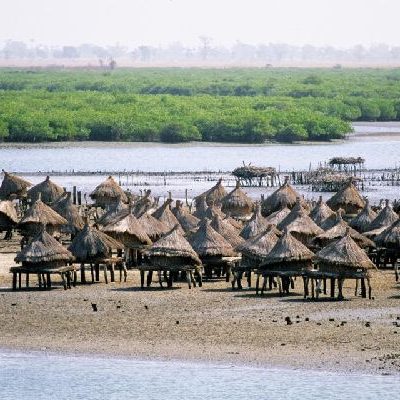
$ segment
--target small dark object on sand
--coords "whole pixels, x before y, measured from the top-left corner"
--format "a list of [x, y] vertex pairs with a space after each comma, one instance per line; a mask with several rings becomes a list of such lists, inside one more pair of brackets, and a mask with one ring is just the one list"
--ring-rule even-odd
[[91, 305], [94, 312], [97, 312], [98, 311], [97, 306], [97, 304], [96, 303], [92, 303]]

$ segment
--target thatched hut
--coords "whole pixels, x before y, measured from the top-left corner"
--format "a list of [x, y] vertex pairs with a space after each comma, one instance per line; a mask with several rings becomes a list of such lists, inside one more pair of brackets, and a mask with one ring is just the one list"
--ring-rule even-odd
[[369, 298], [371, 298], [371, 288], [369, 275], [369, 271], [376, 268], [365, 252], [356, 243], [350, 236], [349, 234], [345, 234], [342, 238], [331, 243], [316, 254], [316, 261], [319, 267], [319, 273], [327, 276], [336, 278], [338, 279], [339, 299], [343, 299], [343, 292], [342, 294], [343, 283], [345, 279], [362, 279], [362, 286], [363, 284], [363, 279], [366, 278], [369, 286]]
[[144, 230], [153, 243], [162, 237], [171, 230], [162, 222], [151, 215], [151, 214], [145, 213], [139, 217], [138, 220]]
[[399, 218], [398, 213], [394, 212], [390, 204], [389, 205], [389, 200], [386, 200], [386, 204], [385, 206], [379, 213], [376, 217], [370, 224], [366, 230], [366, 231], [370, 231], [375, 230], [380, 228], [384, 228], [388, 227], [398, 220]]
[[400, 220], [397, 220], [390, 226], [385, 229], [385, 230], [375, 237], [374, 241], [377, 245], [387, 247], [385, 248], [397, 249], [400, 253]]
[[336, 211], [340, 208], [344, 209], [346, 215], [355, 215], [359, 213], [365, 206], [365, 201], [356, 188], [353, 183], [351, 178], [338, 192], [327, 201], [327, 205], [333, 210]]
[[147, 191], [146, 189], [144, 196], [137, 199], [134, 203], [133, 213], [136, 217], [140, 217], [144, 214], [150, 211], [154, 205], [155, 202], [153, 197], [151, 195], [151, 191], [149, 188]]
[[27, 193], [28, 198], [33, 202], [40, 198], [46, 205], [51, 205], [59, 199], [64, 193], [64, 189], [60, 186], [51, 181], [48, 175], [44, 181], [30, 188]]
[[175, 208], [172, 209], [172, 211], [175, 216], [186, 233], [187, 232], [188, 232], [196, 230], [200, 222], [200, 219], [199, 219], [184, 209], [183, 204], [181, 201], [177, 200]]
[[61, 226], [68, 224], [68, 221], [47, 205], [40, 200], [40, 197], [26, 212], [19, 223], [18, 228], [24, 236], [30, 237], [34, 236], [42, 230], [42, 225], [46, 226], [46, 229], [49, 234], [53, 236], [61, 231]]
[[225, 238], [232, 246], [234, 248], [244, 243], [244, 238], [240, 237], [236, 229], [228, 222], [227, 222], [217, 215], [216, 214], [211, 222], [211, 226], [214, 230]]
[[181, 234], [184, 234], [184, 231], [181, 226], [178, 220], [172, 212], [170, 208], [171, 202], [172, 204], [172, 199], [167, 199], [162, 206], [159, 207], [152, 215], [152, 216], [156, 218], [160, 221], [164, 223], [164, 225], [168, 227], [169, 230], [173, 229], [176, 225], [179, 225], [179, 229]]
[[[285, 183], [276, 190], [262, 202], [262, 215], [267, 216], [286, 207], [291, 209], [296, 203], [296, 199], [300, 197], [299, 193], [290, 185], [287, 177], [286, 176]], [[305, 205], [303, 202], [302, 204], [304, 207]]]
[[375, 244], [368, 238], [349, 226], [342, 218], [342, 213], [338, 212], [336, 216], [336, 222], [334, 226], [326, 231], [317, 236], [314, 241], [317, 245], [321, 248], [325, 246], [329, 243], [348, 234], [361, 248], [367, 249], [371, 249], [375, 247]]
[[[159, 274], [159, 282], [162, 287], [161, 271], [168, 273], [168, 286], [171, 287], [174, 273], [185, 271], [190, 289], [191, 283], [195, 283], [194, 276], [194, 272], [200, 273], [200, 287], [201, 285], [201, 261], [189, 242], [179, 233], [179, 225], [176, 225], [172, 230], [153, 244], [150, 249], [145, 252], [149, 259], [151, 265], [144, 265], [140, 267], [141, 273], [141, 286], [144, 287], [144, 273], [147, 269], [150, 274], [153, 270], [157, 270]], [[151, 282], [151, 274], [147, 281], [148, 287]]]
[[365, 205], [362, 211], [349, 222], [349, 225], [354, 229], [361, 233], [364, 232], [368, 231], [372, 221], [377, 217], [376, 213], [371, 207], [367, 198], [365, 204]]
[[286, 229], [283, 236], [279, 238], [276, 244], [266, 257], [259, 267], [259, 272], [264, 276], [264, 281], [261, 293], [263, 293], [266, 286], [267, 277], [276, 276], [281, 278], [279, 289], [280, 293], [284, 292], [288, 293], [291, 279], [292, 277], [301, 275], [306, 271], [312, 269], [312, 260], [314, 256], [314, 253], [298, 240]]
[[[43, 226], [41, 231], [31, 240], [29, 244], [20, 251], [15, 258], [16, 263], [22, 263], [22, 267], [14, 267], [10, 270], [13, 274], [13, 289], [16, 289], [16, 275], [26, 274], [26, 279], [27, 287], [29, 284], [29, 274], [38, 274], [39, 278], [39, 287], [42, 287], [42, 280], [45, 288], [51, 288], [51, 283], [50, 274], [60, 274], [62, 278], [65, 289], [71, 286], [71, 272], [74, 268], [66, 265], [72, 263], [74, 258], [70, 251], [65, 248], [55, 239], [47, 233]], [[67, 278], [67, 282], [65, 282], [65, 275]], [[19, 285], [21, 288], [21, 280]]]
[[112, 204], [107, 211], [96, 220], [96, 224], [100, 226], [104, 226], [112, 222], [112, 221], [121, 219], [125, 217], [129, 214], [129, 205], [124, 203], [119, 199], [116, 203]]
[[[196, 207], [194, 212], [193, 215], [197, 217], [197, 218], [201, 220], [201, 219], [205, 218], [207, 207], [208, 209], [208, 205], [206, 201], [206, 197], [203, 193], [202, 195], [196, 197], [195, 200], [195, 205]], [[212, 204], [214, 204], [213, 201]]]
[[240, 236], [246, 240], [257, 235], [268, 227], [268, 223], [261, 214], [261, 206], [257, 203], [255, 210], [250, 220], [246, 222], [245, 226], [243, 228], [240, 233]]
[[307, 212], [302, 208], [300, 198], [298, 198], [296, 204], [290, 212], [277, 226], [279, 230], [287, 229], [293, 236], [304, 244], [309, 245], [314, 237], [323, 233], [323, 230], [309, 217]]
[[28, 188], [33, 185], [26, 180], [17, 176], [11, 174], [2, 170], [4, 177], [2, 183], [0, 187], [0, 199], [9, 199], [13, 195], [20, 199], [26, 196]]
[[222, 199], [222, 212], [227, 213], [229, 212], [232, 217], [237, 218], [247, 218], [252, 212], [254, 208], [254, 203], [252, 199], [241, 189], [239, 181], [237, 181], [235, 189]]
[[265, 216], [265, 221], [269, 224], [276, 225], [280, 224], [289, 214], [291, 210], [287, 207], [286, 206], [280, 210], [274, 212], [266, 217]]
[[243, 224], [242, 221], [237, 220], [231, 217], [229, 213], [223, 217], [224, 222], [225, 221], [229, 223], [236, 229], [240, 232], [243, 228]]
[[216, 205], [221, 205], [222, 203], [223, 198], [227, 195], [227, 192], [222, 184], [222, 178], [220, 178], [214, 186], [205, 192], [199, 195], [195, 198], [196, 203], [196, 205], [198, 200], [202, 201], [201, 199], [202, 197], [206, 201], [207, 205], [211, 205], [211, 202]]
[[323, 223], [330, 217], [336, 213], [323, 201], [322, 196], [321, 197], [320, 195], [319, 200], [315, 206], [312, 210], [309, 216], [318, 226], [322, 227]]
[[57, 201], [52, 207], [57, 213], [67, 220], [67, 224], [61, 226], [61, 232], [69, 234], [74, 235], [78, 232], [83, 229], [84, 225], [83, 219], [79, 212], [79, 208], [72, 203], [71, 193], [68, 193]]
[[12, 235], [12, 231], [16, 226], [18, 222], [18, 218], [17, 214], [16, 209], [12, 201], [5, 200], [0, 202], [0, 232], [6, 231], [5, 239], [11, 239]]
[[111, 206], [121, 200], [123, 203], [127, 203], [128, 199], [126, 194], [113, 178], [111, 175], [105, 181], [98, 185], [95, 189], [90, 195], [91, 199], [94, 201], [96, 206], [104, 208]]

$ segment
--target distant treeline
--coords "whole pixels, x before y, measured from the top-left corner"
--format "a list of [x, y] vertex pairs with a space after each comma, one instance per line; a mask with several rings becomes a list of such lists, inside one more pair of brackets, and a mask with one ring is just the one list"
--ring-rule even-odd
[[205, 141], [261, 143], [267, 140], [287, 141], [312, 140], [323, 141], [342, 138], [351, 130], [350, 121], [386, 121], [400, 119], [400, 70], [356, 69], [228, 69], [224, 70], [178, 69], [119, 69], [108, 73], [95, 70], [56, 70], [28, 69], [24, 70], [6, 69], [0, 70], [0, 140], [18, 142], [61, 141], [71, 140], [140, 141], [162, 141], [166, 142]]

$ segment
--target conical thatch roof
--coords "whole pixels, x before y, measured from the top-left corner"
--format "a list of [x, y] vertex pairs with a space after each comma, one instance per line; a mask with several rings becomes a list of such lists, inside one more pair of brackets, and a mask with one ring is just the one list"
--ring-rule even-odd
[[68, 223], [68, 221], [47, 205], [40, 200], [37, 200], [26, 212], [19, 224], [19, 227], [29, 223], [35, 224], [59, 226], [64, 225]]
[[71, 193], [67, 193], [67, 195], [61, 198], [54, 204], [52, 208], [60, 215], [69, 222], [61, 228], [62, 232], [70, 233], [74, 234], [84, 228], [84, 222], [79, 212], [79, 208], [73, 204], [71, 197]]
[[16, 255], [15, 262], [20, 262], [32, 264], [43, 264], [44, 267], [53, 264], [65, 263], [73, 261], [73, 255], [56, 240], [43, 229], [32, 239], [33, 240]]
[[221, 205], [222, 204], [222, 200], [227, 194], [226, 190], [225, 189], [222, 184], [222, 179], [219, 179], [215, 186], [198, 196], [196, 198], [196, 205], [197, 203], [197, 199], [204, 197], [207, 204], [210, 205], [212, 201], [212, 203], [217, 205]]
[[376, 217], [377, 215], [375, 211], [373, 211], [369, 203], [368, 199], [367, 198], [365, 206], [361, 212], [349, 222], [349, 225], [353, 228], [360, 232], [365, 232], [369, 230], [369, 227], [371, 223]]
[[303, 244], [294, 237], [286, 229], [283, 236], [278, 240], [276, 244], [267, 256], [264, 261], [261, 267], [267, 266], [275, 264], [292, 263], [298, 262], [311, 261], [315, 254], [310, 250]]
[[166, 234], [169, 230], [167, 226], [162, 222], [151, 215], [147, 213], [145, 213], [137, 219], [138, 220], [146, 233], [153, 242], [157, 240]]
[[98, 185], [95, 189], [89, 196], [101, 206], [103, 205], [105, 199], [108, 199], [110, 203], [118, 201], [120, 199], [122, 202], [127, 203], [128, 199], [126, 195], [122, 189], [113, 178], [111, 175], [105, 181]]
[[307, 212], [303, 209], [301, 205], [300, 198], [298, 198], [296, 204], [290, 212], [282, 222], [278, 225], [278, 229], [281, 230], [287, 229], [290, 232], [296, 236], [299, 240], [306, 241], [311, 238], [323, 233], [323, 230], [308, 216]]
[[338, 240], [331, 243], [316, 254], [316, 260], [320, 263], [329, 264], [333, 266], [358, 269], [362, 268], [365, 269], [375, 269], [376, 267], [368, 257], [364, 250], [363, 251], [349, 235], [346, 235]]
[[154, 199], [151, 196], [151, 191], [149, 188], [147, 191], [146, 189], [144, 196], [140, 198], [137, 199], [134, 204], [133, 212], [135, 216], [140, 217], [151, 209], [154, 203]]
[[375, 230], [380, 228], [387, 227], [391, 225], [399, 219], [399, 217], [397, 213], [395, 213], [389, 203], [389, 200], [386, 200], [386, 205], [379, 213], [376, 217], [370, 224], [366, 230], [369, 231]]
[[[194, 214], [196, 217], [200, 219], [205, 218], [206, 212], [206, 211], [208, 207], [206, 200], [206, 196], [204, 194], [195, 198], [195, 204], [196, 208]], [[214, 204], [213, 201], [212, 204]]]
[[289, 214], [291, 210], [287, 207], [285, 207], [275, 212], [274, 212], [266, 217], [265, 216], [265, 221], [269, 224], [277, 225], [281, 223]]
[[97, 229], [86, 224], [81, 232], [76, 235], [69, 247], [69, 249], [75, 257], [78, 262], [95, 262], [110, 257], [112, 250], [121, 250], [125, 247], [123, 244]]
[[126, 203], [125, 205], [121, 200], [119, 200], [110, 207], [108, 211], [103, 214], [96, 222], [97, 225], [105, 226], [113, 221], [116, 221], [127, 216], [129, 213], [129, 207]]
[[236, 229], [232, 225], [221, 218], [220, 216], [216, 215], [213, 219], [211, 223], [211, 227], [218, 233], [224, 237], [231, 245], [234, 248], [244, 243], [244, 238], [240, 237]]
[[233, 217], [245, 217], [250, 215], [253, 210], [254, 206], [253, 200], [241, 189], [239, 181], [237, 181], [235, 189], [223, 198], [222, 203], [222, 211], [225, 213], [229, 212]]
[[344, 210], [346, 214], [358, 214], [359, 210], [363, 209], [365, 205], [365, 201], [362, 197], [353, 183], [350, 179], [346, 184], [346, 185], [327, 201], [327, 204], [332, 210], [337, 211], [340, 207]]
[[386, 228], [383, 232], [379, 234], [375, 237], [374, 242], [379, 245], [382, 246], [389, 248], [395, 248], [399, 249], [400, 247], [400, 220], [396, 220], [391, 226]]
[[243, 228], [240, 233], [240, 236], [244, 238], [246, 240], [257, 235], [261, 232], [265, 231], [269, 224], [268, 223], [262, 216], [261, 213], [261, 208], [259, 204], [257, 204], [254, 212], [250, 220], [246, 222], [245, 226]]
[[325, 221], [330, 217], [336, 213], [322, 200], [322, 196], [320, 196], [319, 200], [315, 206], [312, 210], [309, 216], [317, 225], [321, 227], [324, 222]]
[[134, 215], [130, 213], [125, 217], [117, 221], [112, 222], [104, 227], [102, 231], [118, 240], [123, 243], [128, 247], [133, 247], [148, 246], [152, 244], [151, 240], [138, 220]]
[[177, 200], [176, 202], [176, 206], [172, 211], [175, 216], [186, 233], [187, 232], [188, 232], [196, 230], [200, 222], [200, 219], [199, 219], [185, 210], [181, 201]]
[[214, 230], [211, 226], [209, 220], [206, 219], [201, 222], [197, 232], [192, 235], [189, 239], [190, 244], [196, 252], [200, 257], [216, 256], [221, 257], [228, 257], [237, 256], [233, 248], [225, 238]]
[[296, 199], [300, 197], [299, 193], [289, 184], [288, 179], [286, 179], [285, 183], [276, 190], [262, 202], [262, 215], [267, 216], [286, 207], [291, 208], [296, 204]]
[[179, 225], [175, 227], [163, 237], [156, 241], [148, 251], [146, 251], [146, 254], [151, 257], [181, 258], [186, 259], [189, 264], [201, 266], [201, 262], [198, 256], [190, 244], [179, 232]]
[[[196, 209], [195, 213], [194, 214], [197, 218], [201, 220], [205, 218], [212, 220], [212, 219], [215, 215], [219, 215], [222, 219], [223, 218], [227, 215], [223, 212], [222, 212], [220, 207], [216, 205], [215, 205], [211, 200], [210, 205], [207, 205], [204, 199], [205, 198], [200, 198], [198, 199], [199, 203], [196, 203]], [[198, 209], [197, 205], [200, 205]]]
[[265, 230], [247, 240], [246, 242], [238, 247], [237, 250], [242, 253], [242, 258], [244, 259], [248, 258], [253, 261], [260, 263], [264, 260], [276, 244], [281, 234], [281, 232], [277, 230], [275, 226], [271, 225]]
[[0, 187], [0, 199], [8, 199], [11, 195], [15, 195], [19, 198], [25, 196], [28, 188], [33, 185], [26, 180], [19, 177], [11, 174], [3, 170], [4, 176], [2, 183]]
[[332, 228], [321, 234], [316, 237], [315, 241], [323, 246], [331, 241], [342, 237], [347, 234], [352, 237], [352, 239], [356, 241], [359, 246], [363, 248], [372, 247], [376, 247], [372, 241], [349, 226], [342, 218], [341, 212], [337, 212], [336, 223]]
[[243, 224], [242, 222], [231, 217], [229, 213], [223, 217], [223, 220], [229, 223], [236, 229], [240, 232], [243, 228]]
[[4, 218], [6, 218], [9, 224], [14, 225], [18, 223], [18, 218], [15, 206], [14, 205], [11, 201], [5, 200], [4, 201], [0, 201], [0, 215]]
[[51, 181], [48, 175], [45, 180], [29, 189], [27, 193], [28, 197], [33, 201], [35, 201], [40, 198], [43, 202], [49, 205], [53, 204], [57, 200], [64, 194], [64, 189], [60, 186]]
[[178, 220], [175, 216], [170, 209], [170, 204], [172, 203], [172, 199], [167, 199], [164, 204], [157, 209], [152, 215], [159, 220], [164, 223], [164, 225], [168, 227], [168, 229], [172, 229], [177, 225], [179, 225], [179, 229], [181, 234], [184, 234], [184, 231], [180, 225], [179, 221]]

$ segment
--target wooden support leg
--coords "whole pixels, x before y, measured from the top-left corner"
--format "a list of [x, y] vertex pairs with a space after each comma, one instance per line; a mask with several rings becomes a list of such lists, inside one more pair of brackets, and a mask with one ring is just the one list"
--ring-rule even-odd
[[326, 295], [327, 293], [327, 282], [326, 278], [323, 278], [323, 294]]
[[197, 285], [195, 277], [194, 272], [195, 271], [191, 270], [186, 273], [189, 274], [194, 287], [198, 286]]
[[105, 283], [108, 284], [107, 268], [107, 264], [104, 264], [103, 267], [104, 275]]
[[304, 293], [304, 299], [306, 299], [308, 295], [308, 279], [307, 277], [303, 277]]
[[371, 301], [372, 297], [372, 289], [370, 279], [370, 277], [368, 277], [366, 278], [368, 285], [368, 297]]
[[261, 290], [261, 297], [264, 293], [265, 288], [266, 290], [267, 279], [269, 278], [264, 276], [263, 278], [263, 282]]
[[202, 287], [203, 278], [203, 274], [201, 270], [199, 270], [198, 273], [198, 279], [199, 287]]
[[160, 270], [156, 272], [158, 272], [158, 278], [160, 287], [163, 288], [162, 279], [162, 271]]
[[26, 288], [29, 288], [29, 273], [27, 273], [26, 276]]
[[86, 284], [85, 267], [86, 266], [82, 263], [80, 267], [81, 281], [82, 284]]
[[[148, 271], [147, 278], [147, 287], [150, 287], [151, 283], [152, 283], [153, 271]], [[161, 279], [161, 277], [158, 278]]]
[[59, 274], [61, 275], [62, 285], [63, 283], [64, 290], [67, 290], [67, 285], [65, 277], [65, 274], [63, 273]]
[[259, 289], [260, 275], [261, 274], [257, 273], [256, 284], [256, 295], [258, 295], [259, 291]]
[[344, 279], [342, 278], [338, 278], [338, 300], [342, 300], [344, 299], [343, 292], [343, 287]]
[[335, 278], [331, 278], [330, 283], [331, 281], [330, 296], [332, 298], [336, 297], [335, 296]]
[[169, 271], [167, 283], [167, 287], [170, 288], [172, 288], [173, 284], [173, 275], [172, 271]]
[[75, 268], [73, 271], [73, 287], [76, 287], [77, 283], [77, 272]]
[[397, 283], [399, 279], [399, 273], [398, 269], [399, 271], [398, 265], [397, 258], [396, 256], [396, 260], [394, 264], [395, 275], [395, 279]]
[[226, 267], [226, 282], [229, 282], [231, 277], [231, 273], [232, 267], [229, 263]]
[[355, 286], [355, 296], [358, 296], [358, 279], [356, 279]]
[[67, 284], [67, 288], [70, 289], [71, 289], [71, 272], [69, 271], [66, 272]]
[[20, 290], [22, 286], [22, 273], [18, 273], [18, 284]]
[[311, 296], [313, 300], [315, 297], [315, 283], [313, 278], [311, 278]]
[[42, 278], [43, 286], [44, 289], [47, 289], [47, 284], [46, 275], [44, 274], [42, 274]]
[[190, 289], [191, 289], [191, 285], [192, 281], [191, 276], [191, 271], [188, 271], [186, 275], [187, 281], [189, 288]]
[[279, 290], [279, 294], [281, 297], [283, 293], [282, 286], [282, 278], [280, 277], [278, 277], [278, 284]]
[[365, 279], [363, 278], [361, 278], [361, 294], [362, 298], [366, 298], [366, 290]]
[[91, 275], [92, 285], [95, 281], [94, 270], [93, 265], [94, 264], [90, 264]]
[[12, 281], [12, 290], [15, 290], [13, 291], [17, 290], [17, 273], [15, 272], [11, 273], [13, 274]]
[[100, 280], [100, 266], [99, 264], [95, 264], [95, 278], [96, 282], [99, 282]]
[[252, 272], [253, 271], [249, 270], [247, 276], [248, 289], [249, 288], [251, 288], [251, 283], [252, 283], [251, 281], [252, 277], [251, 279]]
[[119, 266], [119, 282], [122, 282], [122, 263], [119, 263], [118, 268]]
[[127, 269], [125, 261], [122, 265], [123, 265], [124, 278], [124, 282], [128, 281], [127, 280]]
[[145, 272], [144, 270], [140, 270], [140, 276], [141, 288], [144, 288]]
[[38, 282], [39, 288], [42, 288], [42, 279], [41, 274], [37, 274], [38, 278]]
[[47, 273], [47, 288], [50, 289], [51, 287], [51, 277], [50, 273]]
[[115, 268], [114, 263], [111, 263], [110, 276], [110, 278], [111, 282], [115, 282]]

